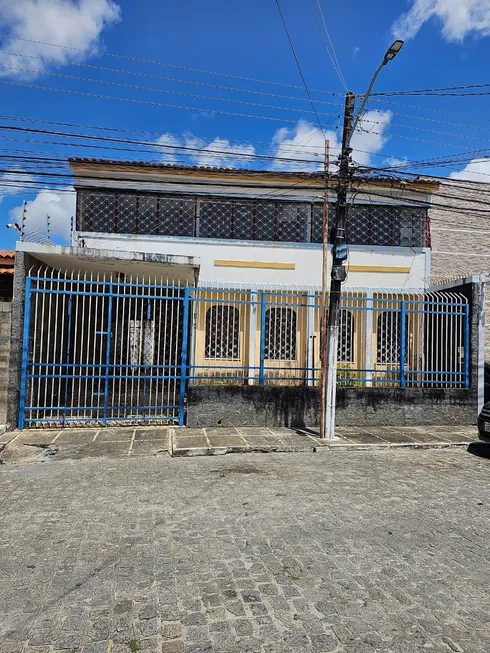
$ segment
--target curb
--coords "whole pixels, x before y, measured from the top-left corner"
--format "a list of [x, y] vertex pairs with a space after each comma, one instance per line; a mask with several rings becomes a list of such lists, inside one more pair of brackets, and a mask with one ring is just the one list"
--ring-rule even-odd
[[328, 451], [367, 451], [409, 449], [448, 449], [467, 448], [471, 445], [482, 447], [489, 444], [478, 439], [477, 441], [446, 442], [433, 442], [427, 443], [417, 442], [395, 443], [381, 443], [361, 444], [342, 442], [344, 443], [321, 444], [308, 448], [293, 446], [271, 446], [253, 447], [249, 446], [237, 447], [198, 447], [176, 448], [173, 441], [169, 454], [173, 457], [191, 457], [224, 455], [229, 453], [233, 454], [250, 453], [314, 453], [321, 450]]
[[417, 442], [395, 443], [379, 443], [367, 444], [345, 443], [326, 445], [325, 448], [329, 450], [336, 450], [365, 451], [376, 450], [399, 449], [445, 449], [469, 447], [471, 445], [483, 446], [487, 443], [479, 440], [474, 441], [448, 442], [433, 442], [427, 443]]

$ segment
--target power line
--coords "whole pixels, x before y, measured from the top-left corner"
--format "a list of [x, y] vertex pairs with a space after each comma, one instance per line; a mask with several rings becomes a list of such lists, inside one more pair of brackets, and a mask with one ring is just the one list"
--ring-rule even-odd
[[443, 91], [463, 90], [467, 89], [482, 88], [489, 87], [490, 83], [482, 83], [478, 84], [466, 85], [443, 87], [438, 87], [421, 89], [407, 90], [398, 91], [380, 92], [376, 92], [371, 95], [375, 96], [385, 96], [405, 95], [422, 94]]
[[[42, 74], [66, 79], [103, 84], [148, 92], [166, 93], [175, 95], [203, 100], [231, 103], [248, 106], [301, 113], [314, 113], [318, 120], [318, 115], [315, 109], [312, 111], [276, 105], [270, 105], [251, 102], [229, 98], [206, 96], [168, 89], [163, 89], [123, 83], [110, 80], [104, 80], [93, 78], [89, 78], [47, 71]], [[0, 64], [1, 68], [23, 72], [34, 73], [37, 71], [31, 69], [21, 68]], [[337, 114], [325, 113], [320, 113], [320, 115], [333, 117], [337, 117]]]
[[[107, 131], [139, 135], [154, 136], [160, 137], [163, 133], [150, 131], [127, 129], [94, 125], [84, 125], [77, 123], [54, 121], [38, 118], [13, 116], [7, 115], [0, 115], [0, 120], [6, 120], [20, 122], [30, 122], [58, 126]], [[259, 144], [266, 145], [270, 148], [274, 146], [270, 141], [242, 140], [227, 138], [225, 140], [243, 145], [250, 144]], [[298, 143], [300, 144], [288, 145], [281, 144], [281, 148], [290, 149], [318, 149], [316, 146]], [[360, 149], [354, 148], [354, 152], [364, 153], [372, 156], [385, 157], [392, 156], [388, 153], [373, 152]], [[314, 132], [307, 138], [310, 139], [314, 136], [316, 132]], [[176, 138], [182, 135], [171, 134]], [[481, 150], [475, 150], [476, 153]]]
[[[281, 99], [285, 99], [293, 101], [308, 102], [308, 99], [298, 97], [283, 95], [248, 89], [244, 89], [219, 85], [191, 80], [184, 80], [171, 77], [161, 76], [145, 73], [125, 70], [94, 65], [81, 62], [59, 62], [58, 60], [40, 56], [30, 55], [23, 54], [0, 49], [0, 53], [2, 53], [21, 58], [26, 58], [55, 63], [56, 65], [77, 66], [107, 72], [123, 74], [164, 81], [208, 87], [228, 91], [253, 94]], [[341, 107], [342, 104], [323, 100], [316, 100], [317, 103]], [[5, 65], [1, 66], [15, 70], [23, 70], [25, 69], [15, 68]], [[25, 72], [36, 72], [38, 71], [26, 70]], [[41, 74], [50, 74], [47, 70]]]
[[[78, 123], [55, 121], [38, 118], [24, 117], [5, 115], [0, 115], [0, 120], [7, 120], [15, 122], [24, 122], [67, 127], [71, 127], [112, 132], [149, 136], [162, 137], [162, 132], [128, 129], [95, 125], [85, 125]], [[227, 137], [222, 139], [232, 143], [237, 143], [241, 145], [255, 144], [266, 145], [270, 148], [272, 145], [271, 141], [259, 141], [247, 139], [235, 139]], [[298, 143], [294, 145], [280, 145], [286, 149], [298, 148], [301, 149], [318, 149], [317, 146]], [[171, 134], [176, 138], [185, 138], [186, 134]], [[315, 130], [308, 140], [309, 140], [320, 130]], [[201, 139], [201, 137], [195, 137]]]
[[[490, 139], [483, 138], [474, 136], [469, 136], [465, 134], [460, 134], [424, 128], [423, 127], [408, 125], [397, 123], [391, 123], [395, 127], [402, 128], [417, 131], [421, 131], [427, 133], [432, 133], [440, 135], [474, 140], [485, 142], [490, 142]], [[386, 124], [379, 121], [368, 120], [363, 121], [372, 124]], [[484, 131], [490, 131], [489, 129]]]
[[[490, 118], [486, 117], [478, 116], [474, 116], [470, 114], [449, 111], [435, 108], [431, 107], [424, 107], [417, 105], [403, 103], [399, 102], [395, 102], [383, 99], [374, 98], [370, 97], [369, 101], [391, 106], [410, 108], [415, 109], [420, 111], [436, 113], [455, 116], [464, 118], [468, 118], [474, 120], [479, 120], [487, 122], [490, 122]], [[415, 118], [417, 116], [412, 116]]]
[[[220, 76], [244, 81], [284, 87], [302, 90], [302, 86], [293, 85], [274, 81], [264, 80], [226, 73], [167, 63], [155, 60], [150, 60], [137, 57], [123, 55], [106, 51], [101, 51], [85, 49], [76, 47], [17, 37], [15, 37], [15, 41], [27, 42], [79, 52], [93, 56], [102, 56], [111, 57], [136, 62], [166, 67], [200, 73]], [[313, 92], [317, 92], [332, 95], [336, 95], [335, 93], [321, 89], [309, 89]], [[0, 38], [10, 38], [10, 35], [4, 34], [0, 34]]]
[[316, 15], [314, 1], [312, 0], [312, 7], [313, 11], [320, 35], [325, 44], [325, 48], [330, 59], [333, 67], [345, 91], [348, 92], [348, 88], [344, 77], [338, 61], [334, 46], [329, 33], [321, 6], [320, 1], [316, 0], [316, 1], [325, 32], [329, 41], [326, 40], [319, 21]]
[[[170, 104], [172, 103], [164, 103], [148, 100], [105, 95], [69, 89], [56, 88], [37, 85], [30, 83], [15, 82], [3, 79], [0, 79], [0, 83], [13, 86], [29, 88], [46, 91], [61, 93], [65, 93], [94, 98], [111, 100], [169, 108], [181, 109], [190, 111], [233, 116], [235, 117], [256, 119], [273, 121], [277, 122], [297, 124], [297, 120], [261, 115], [255, 115], [232, 112], [215, 109], [209, 109], [198, 107]], [[323, 132], [323, 126], [327, 127], [329, 125], [321, 125]], [[329, 116], [334, 114], [325, 114]]]
[[[369, 102], [376, 102], [379, 104], [383, 104], [396, 107], [404, 107], [408, 109], [415, 109], [418, 111], [425, 111], [429, 113], [439, 113], [448, 116], [456, 116], [459, 118], [468, 118], [471, 120], [480, 120], [484, 122], [490, 122], [490, 118], [486, 118], [483, 116], [473, 116], [467, 113], [459, 113], [455, 111], [447, 111], [443, 109], [436, 109], [433, 107], [422, 107], [416, 104], [407, 104], [404, 102], [395, 102], [388, 100], [369, 97]], [[414, 118], [419, 118], [420, 116], [412, 116]]]
[[[166, 150], [172, 153], [176, 150], [180, 150], [200, 153], [208, 155], [218, 155], [230, 157], [241, 157], [249, 159], [257, 159], [274, 160], [305, 163], [318, 163], [318, 160], [310, 159], [301, 159], [258, 154], [254, 154], [237, 151], [229, 150], [209, 149], [209, 146], [201, 148], [183, 145], [162, 143], [149, 141], [138, 141], [113, 137], [52, 130], [6, 125], [0, 124], [0, 130], [41, 134], [106, 142], [112, 143], [138, 145], [142, 145], [146, 147]], [[76, 143], [76, 147], [85, 145]]]
[[320, 121], [318, 114], [314, 105], [305, 79], [297, 56], [287, 26], [285, 19], [282, 12], [279, 0], [276, 0], [276, 3], [281, 19], [289, 44], [292, 53], [294, 58], [301, 78], [312, 108], [319, 126], [322, 132], [324, 138], [326, 141], [326, 136], [324, 131], [323, 126]]

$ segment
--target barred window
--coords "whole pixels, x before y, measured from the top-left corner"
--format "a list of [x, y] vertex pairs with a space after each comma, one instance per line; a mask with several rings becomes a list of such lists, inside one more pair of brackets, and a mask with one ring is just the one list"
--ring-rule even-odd
[[354, 318], [352, 312], [345, 309], [340, 309], [340, 325], [338, 347], [338, 361], [341, 362], [352, 363], [354, 360]]
[[[394, 311], [384, 311], [378, 316], [377, 325], [377, 363], [384, 364], [397, 364], [400, 362], [401, 346], [401, 319], [400, 312]], [[408, 317], [406, 314], [405, 319], [405, 359], [408, 360]]]
[[[340, 326], [339, 331], [339, 338], [337, 348], [337, 358], [338, 362], [345, 362], [350, 363], [354, 362], [354, 355], [355, 351], [354, 346], [354, 317], [351, 311], [345, 309], [341, 309], [339, 315]], [[323, 331], [322, 327], [323, 321], [323, 315], [320, 319], [320, 350], [319, 359], [322, 360], [323, 344]]]
[[240, 356], [240, 314], [238, 308], [220, 303], [209, 308], [206, 313], [205, 338], [205, 358], [212, 359], [220, 359], [237, 360]]
[[265, 345], [264, 358], [271, 360], [296, 360], [297, 342], [297, 315], [295, 310], [284, 307], [275, 307], [266, 309], [265, 322]]

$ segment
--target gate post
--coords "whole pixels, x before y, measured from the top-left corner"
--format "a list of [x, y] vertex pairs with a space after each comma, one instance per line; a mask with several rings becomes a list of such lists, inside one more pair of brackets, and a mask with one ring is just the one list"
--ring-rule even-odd
[[105, 371], [104, 400], [104, 404], [103, 425], [107, 427], [107, 413], [108, 403], [109, 381], [110, 352], [111, 346], [112, 322], [112, 311], [113, 289], [113, 282], [109, 281], [109, 294], [108, 307], [106, 331], [106, 348]]
[[183, 331], [182, 340], [181, 374], [180, 383], [179, 422], [179, 426], [184, 426], [185, 396], [186, 389], [187, 371], [188, 346], [189, 334], [189, 315], [190, 293], [190, 288], [186, 286], [184, 293]]
[[401, 342], [400, 343], [400, 387], [403, 388], [405, 387], [405, 365], [406, 329], [406, 325], [405, 321], [406, 317], [406, 309], [405, 300], [402, 300], [401, 303], [400, 318], [401, 322], [400, 335]]
[[27, 276], [26, 279], [25, 294], [24, 313], [23, 336], [23, 340], [21, 366], [21, 378], [19, 404], [18, 427], [20, 431], [24, 428], [24, 418], [26, 394], [28, 357], [29, 343], [30, 317], [31, 287], [32, 282], [31, 277]]
[[264, 386], [265, 370], [265, 341], [266, 319], [266, 312], [267, 296], [265, 292], [261, 292], [261, 317], [260, 340], [260, 349], [259, 372], [259, 386]]

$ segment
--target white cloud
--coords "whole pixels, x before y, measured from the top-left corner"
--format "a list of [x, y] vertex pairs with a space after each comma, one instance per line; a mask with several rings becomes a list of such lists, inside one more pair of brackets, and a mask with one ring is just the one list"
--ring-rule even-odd
[[[250, 167], [253, 160], [250, 155], [256, 153], [253, 145], [245, 143], [230, 143], [229, 140], [217, 137], [211, 140], [198, 137], [189, 132], [180, 137], [168, 133], [161, 135], [156, 143], [169, 147], [162, 148], [161, 157], [163, 162], [173, 164], [185, 162], [176, 155], [185, 156], [189, 163], [200, 166], [223, 167]], [[192, 149], [177, 149], [179, 146]]]
[[88, 54], [79, 51], [49, 46], [41, 43], [26, 42], [18, 39], [30, 39], [34, 41], [52, 43], [84, 50], [98, 48], [100, 34], [105, 27], [120, 20], [120, 7], [111, 0], [0, 0], [0, 25], [3, 32], [8, 32], [8, 37], [1, 42], [2, 49], [23, 54], [24, 58], [2, 53], [0, 57], [0, 65], [33, 70], [35, 73], [25, 73], [0, 67], [0, 75], [24, 78], [32, 78], [42, 73], [50, 64], [39, 59], [28, 57], [46, 57], [60, 63], [85, 60]]
[[468, 180], [477, 182], [490, 183], [490, 159], [486, 158], [481, 158], [477, 159], [474, 159], [467, 164], [463, 170], [452, 172], [449, 176], [450, 179]]
[[161, 158], [163, 162], [170, 164], [176, 164], [178, 161], [177, 155], [178, 150], [174, 149], [178, 146], [182, 144], [178, 138], [170, 133], [165, 133], [158, 138], [156, 142], [160, 145], [165, 146], [161, 148]]
[[384, 164], [389, 167], [394, 167], [405, 166], [409, 161], [410, 160], [406, 157], [401, 158], [393, 157], [389, 157], [385, 159]]
[[460, 43], [467, 36], [472, 36], [480, 38], [490, 35], [490, 0], [414, 0], [411, 8], [397, 19], [392, 27], [392, 32], [395, 38], [408, 39], [414, 38], [422, 26], [433, 17], [442, 25], [442, 36], [446, 41]]
[[[27, 215], [25, 227], [26, 232], [30, 232], [38, 230], [47, 235], [47, 215], [50, 215], [50, 234], [56, 241], [68, 243], [70, 238], [71, 219], [75, 214], [76, 201], [74, 192], [70, 192], [44, 189], [42, 189], [33, 200], [27, 202]], [[11, 220], [20, 224], [22, 220], [23, 206], [16, 206], [9, 213]]]
[[[294, 128], [280, 128], [274, 135], [272, 142], [274, 156], [284, 160], [276, 160], [272, 167], [278, 170], [319, 170], [324, 168], [324, 136], [315, 124], [305, 121], [299, 121]], [[380, 151], [388, 138], [386, 131], [390, 123], [392, 115], [391, 111], [368, 111], [360, 122], [352, 138], [351, 143], [353, 150], [353, 160], [360, 165], [372, 165], [371, 154], [375, 154]], [[329, 130], [325, 132], [325, 137], [329, 141], [331, 170], [337, 167], [331, 162], [340, 154], [341, 136], [337, 131]], [[287, 161], [287, 159], [299, 159], [302, 161]]]
[[[252, 159], [248, 155], [252, 155], [256, 152], [254, 146], [250, 144], [232, 144], [226, 139], [216, 138], [203, 147], [203, 151], [195, 154], [194, 158], [197, 164], [201, 166], [231, 166], [238, 158], [243, 166], [249, 164]], [[229, 152], [229, 155], [223, 154], [223, 152]], [[242, 157], [239, 155], [247, 155]]]

